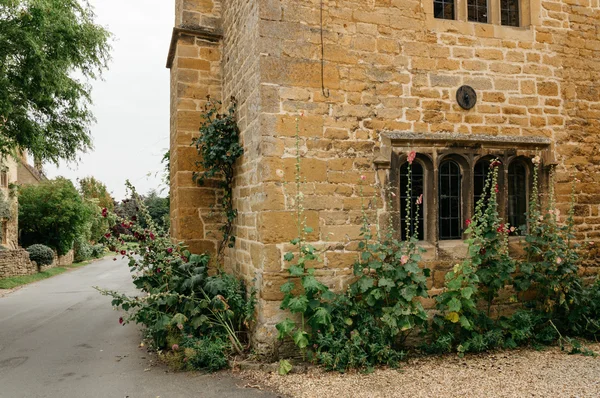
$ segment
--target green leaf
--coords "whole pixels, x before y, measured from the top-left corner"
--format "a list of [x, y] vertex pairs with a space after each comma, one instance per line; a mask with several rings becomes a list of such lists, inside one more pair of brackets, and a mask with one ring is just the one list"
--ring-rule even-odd
[[295, 283], [291, 281], [288, 281], [281, 286], [280, 291], [283, 293], [288, 294], [292, 292], [295, 287]]
[[279, 333], [278, 338], [283, 340], [286, 336], [291, 335], [292, 331], [296, 328], [296, 323], [288, 318], [285, 319], [285, 320], [277, 324], [276, 327]]
[[293, 367], [291, 363], [287, 360], [281, 360], [280, 359], [278, 372], [280, 376], [284, 376], [288, 374], [292, 369]]
[[374, 282], [373, 278], [367, 276], [363, 276], [356, 282], [361, 292], [364, 293], [368, 290], [374, 286]]
[[294, 257], [294, 254], [290, 252], [289, 252], [284, 255], [284, 260], [288, 262], [289, 262], [293, 261]]
[[299, 330], [293, 335], [293, 339], [296, 345], [301, 349], [303, 349], [307, 347], [309, 342], [308, 339], [308, 334], [303, 331]]
[[306, 277], [302, 279], [302, 284], [304, 288], [307, 292], [323, 291], [327, 290], [327, 287], [316, 279], [314, 276], [311, 275]]
[[291, 276], [296, 277], [303, 276], [305, 272], [304, 267], [297, 265], [293, 265], [289, 267], [289, 272]]
[[388, 287], [388, 291], [395, 286], [395, 285], [394, 281], [388, 278], [382, 277], [384, 278], [379, 279], [378, 284], [379, 287], [384, 288]]
[[303, 296], [294, 297], [289, 300], [288, 307], [292, 313], [304, 313], [306, 310], [308, 306], [308, 299], [307, 297], [303, 295]]
[[453, 297], [448, 303], [448, 310], [451, 312], [458, 312], [461, 310], [462, 306], [461, 302], [455, 297]]
[[320, 308], [317, 308], [313, 316], [315, 323], [322, 325], [327, 325], [331, 323], [331, 316], [327, 310], [323, 307], [318, 307]]
[[461, 315], [460, 318], [460, 323], [462, 327], [468, 330], [471, 330], [472, 328], [471, 322], [469, 321], [465, 315]]
[[461, 290], [461, 295], [466, 299], [470, 299], [471, 297], [474, 292], [473, 288], [469, 286], [465, 287]]

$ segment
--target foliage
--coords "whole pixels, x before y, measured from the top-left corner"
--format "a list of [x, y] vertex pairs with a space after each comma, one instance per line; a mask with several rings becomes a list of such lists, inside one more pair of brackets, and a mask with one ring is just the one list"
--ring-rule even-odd
[[236, 114], [237, 104], [235, 98], [231, 97], [231, 104], [226, 114], [219, 113], [220, 102], [211, 100], [210, 96], [206, 105], [199, 136], [193, 143], [198, 151], [201, 160], [196, 163], [203, 170], [194, 174], [194, 180], [203, 185], [208, 183], [215, 184], [223, 189], [223, 194], [220, 198], [220, 209], [225, 219], [222, 229], [223, 237], [217, 252], [222, 255], [226, 247], [233, 247], [235, 240], [233, 233], [233, 224], [237, 216], [237, 210], [234, 209], [233, 200], [234, 167], [237, 159], [243, 155], [243, 148], [240, 143], [240, 133], [237, 125]]
[[74, 262], [80, 262], [88, 260], [92, 257], [93, 252], [92, 247], [84, 237], [78, 236], [75, 240], [73, 249], [74, 249]]
[[76, 237], [85, 233], [86, 226], [92, 220], [93, 212], [81, 197], [70, 180], [60, 177], [54, 180], [45, 181], [40, 184], [22, 187], [19, 197], [19, 226], [21, 230], [21, 245], [26, 246], [37, 243], [42, 243], [56, 250], [59, 255], [63, 255], [73, 248], [73, 244]]
[[[127, 219], [120, 219], [119, 226], [128, 230], [137, 241], [138, 246], [132, 250], [126, 250], [117, 225], [107, 237], [108, 246], [115, 247], [118, 254], [128, 257], [135, 287], [145, 293], [144, 297], [127, 295], [114, 291], [100, 290], [103, 294], [111, 296], [113, 305], [129, 312], [124, 322], [133, 321], [144, 325], [148, 335], [157, 349], [164, 349], [185, 347], [196, 350], [195, 354], [187, 356], [190, 365], [212, 370], [212, 366], [220, 367], [227, 355], [233, 352], [240, 353], [245, 350], [246, 333], [253, 318], [255, 299], [254, 291], [247, 293], [244, 284], [231, 275], [220, 272], [215, 275], [208, 275], [209, 256], [192, 254], [181, 244], [173, 244], [168, 236], [162, 231], [157, 230], [144, 204], [133, 188], [129, 185], [132, 195], [131, 201], [138, 204], [138, 213]], [[148, 220], [147, 228], [142, 227], [138, 220], [142, 218]]]
[[4, 94], [0, 98], [0, 153], [7, 154], [25, 148], [37, 159], [56, 162], [61, 159], [75, 160], [78, 151], [84, 151], [92, 147], [89, 126], [94, 120], [90, 107], [91, 101], [89, 79], [95, 79], [107, 65], [110, 47], [108, 43], [110, 35], [105, 29], [94, 23], [94, 14], [88, 3], [75, 0], [5, 0], [0, 3], [0, 92]]
[[49, 247], [41, 244], [35, 244], [28, 247], [27, 250], [29, 253], [30, 260], [35, 261], [38, 266], [44, 266], [51, 265], [54, 260], [54, 254], [53, 250]]
[[[412, 225], [419, 218], [417, 213], [413, 219], [408, 220], [407, 231], [415, 231], [410, 240], [402, 242], [397, 240], [391, 213], [387, 229], [374, 237], [364, 203], [363, 208], [363, 225], [361, 232], [363, 239], [359, 244], [360, 256], [354, 266], [355, 280], [344, 294], [336, 294], [315, 278], [315, 269], [309, 265], [321, 260], [315, 247], [306, 242], [306, 236], [313, 230], [305, 224], [302, 199], [301, 162], [299, 147], [299, 138], [297, 132], [296, 181], [296, 198], [298, 237], [291, 242], [297, 249], [297, 253], [287, 253], [284, 259], [290, 263], [288, 269], [291, 279], [281, 287], [284, 297], [281, 308], [300, 316], [300, 323], [289, 319], [278, 324], [279, 338], [291, 337], [296, 345], [304, 351], [308, 348], [310, 356], [329, 369], [344, 371], [351, 368], [368, 369], [379, 364], [394, 366], [404, 357], [403, 344], [408, 335], [418, 327], [426, 324], [428, 317], [418, 297], [427, 297], [426, 279], [430, 270], [422, 270], [418, 265], [421, 251], [417, 245], [418, 230]], [[407, 188], [409, 198], [412, 193], [410, 184]], [[301, 289], [295, 283], [299, 278]], [[376, 207], [374, 199], [371, 204]]]
[[114, 200], [108, 191], [106, 185], [92, 176], [78, 180], [79, 186], [79, 190], [83, 198], [88, 200], [92, 200], [101, 208], [106, 208], [109, 212], [114, 210]]
[[[159, 196], [156, 190], [152, 190], [142, 198], [145, 206], [148, 211], [148, 213], [155, 225], [157, 227], [165, 231], [169, 231], [170, 219], [170, 198], [163, 198]], [[140, 221], [143, 226], [147, 225], [146, 220], [142, 218]]]

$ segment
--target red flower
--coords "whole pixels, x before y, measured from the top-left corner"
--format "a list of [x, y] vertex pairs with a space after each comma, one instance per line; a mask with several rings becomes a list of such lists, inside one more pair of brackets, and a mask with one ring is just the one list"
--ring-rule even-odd
[[412, 151], [408, 153], [407, 160], [409, 164], [412, 164], [416, 157], [416, 152], [414, 151]]
[[497, 232], [502, 233], [506, 232], [505, 231], [505, 227], [504, 224], [499, 224], [501, 225], [497, 228]]
[[499, 193], [499, 188], [497, 183], [495, 186], [495, 193]]
[[417, 205], [421, 205], [423, 202], [423, 194], [422, 194], [417, 198], [416, 203]]
[[125, 250], [121, 250], [120, 254], [124, 256], [126, 255], [126, 251]]
[[187, 257], [183, 256], [181, 256], [182, 261], [187, 262], [188, 261]]
[[465, 222], [466, 226], [469, 227], [472, 222], [470, 219], [467, 219]]
[[152, 233], [150, 233], [150, 238], [151, 240], [155, 240], [155, 235]]
[[156, 271], [156, 273], [161, 273], [162, 269], [161, 271], [161, 268], [157, 268]]
[[136, 217], [135, 215], [131, 217], [132, 222], [133, 221], [137, 221], [137, 215]]
[[173, 249], [169, 247], [167, 250], [167, 251], [170, 255], [173, 251]]
[[497, 160], [492, 161], [490, 165], [493, 168], [500, 166], [502, 164], [499, 160], [495, 159]]
[[119, 324], [123, 324], [124, 322], [123, 317], [120, 317], [119, 320]]
[[112, 236], [111, 233], [107, 233], [103, 236], [105, 236], [106, 239], [107, 237], [107, 239], [111, 237]]
[[107, 208], [103, 208], [102, 211], [102, 215], [105, 219], [107, 217], [108, 213], [108, 212]]

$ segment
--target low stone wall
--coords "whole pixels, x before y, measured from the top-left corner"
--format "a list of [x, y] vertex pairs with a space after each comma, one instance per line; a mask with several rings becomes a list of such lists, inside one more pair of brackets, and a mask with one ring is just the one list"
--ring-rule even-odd
[[23, 249], [19, 249], [13, 250], [0, 251], [0, 279], [14, 276], [29, 275], [37, 273], [38, 271], [37, 267], [34, 262], [31, 262], [29, 258], [29, 253]]
[[74, 261], [74, 250], [70, 250], [68, 253], [62, 256], [56, 256], [54, 261], [55, 265], [55, 266], [59, 267], [72, 265]]

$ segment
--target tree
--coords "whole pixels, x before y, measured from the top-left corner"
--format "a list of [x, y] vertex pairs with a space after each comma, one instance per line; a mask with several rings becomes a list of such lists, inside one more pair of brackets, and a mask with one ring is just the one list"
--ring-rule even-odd
[[96, 79], [107, 66], [110, 48], [109, 42], [110, 33], [94, 22], [95, 15], [86, 0], [0, 0], [0, 154], [14, 153], [19, 149], [27, 149], [36, 159], [56, 162], [60, 159], [75, 160], [78, 152], [89, 150], [92, 146], [89, 128], [94, 119], [90, 109], [91, 102], [89, 80]]
[[[163, 198], [159, 196], [156, 190], [151, 190], [144, 198], [143, 196], [143, 201], [147, 209], [149, 214], [156, 226], [166, 231], [169, 229], [170, 221], [169, 214], [170, 216], [170, 198]], [[141, 220], [143, 225], [146, 225], [145, 220]]]
[[105, 208], [111, 211], [114, 209], [114, 200], [108, 191], [105, 184], [98, 180], [93, 177], [86, 177], [79, 180], [79, 190], [82, 195], [84, 199], [92, 200], [96, 200], [98, 205], [102, 208]]
[[73, 243], [78, 236], [86, 234], [93, 217], [93, 208], [85, 202], [71, 181], [60, 177], [53, 180], [45, 181], [38, 185], [25, 186], [21, 188], [19, 199], [19, 225], [21, 232], [21, 244], [26, 247], [32, 244], [44, 244], [56, 250], [59, 255], [63, 255], [73, 248]]

